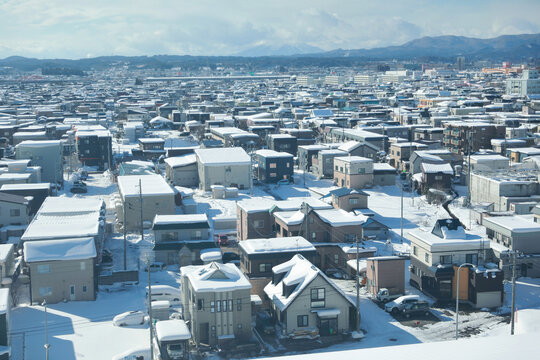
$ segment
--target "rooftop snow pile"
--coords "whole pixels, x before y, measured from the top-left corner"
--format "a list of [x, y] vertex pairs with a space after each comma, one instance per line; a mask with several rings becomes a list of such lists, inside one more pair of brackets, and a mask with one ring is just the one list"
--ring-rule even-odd
[[[133, 197], [138, 196], [141, 191], [143, 196], [162, 195], [174, 195], [174, 192], [161, 175], [131, 175], [127, 176], [118, 176], [118, 186], [120, 194], [126, 197]], [[139, 180], [141, 180], [142, 191], [139, 187]]]
[[90, 237], [81, 238], [58, 240], [32, 241], [24, 243], [24, 260], [29, 263], [34, 262], [50, 261], [69, 260], [79, 260], [88, 259], [96, 257], [96, 251], [94, 239]]
[[181, 276], [184, 276], [188, 278], [194, 291], [199, 292], [218, 292], [231, 291], [243, 289], [251, 289], [251, 284], [242, 272], [233, 264], [224, 264], [213, 262], [209, 264], [201, 266], [187, 266], [181, 267]]
[[301, 236], [297, 236], [293, 237], [275, 238], [252, 239], [243, 241], [238, 244], [243, 249], [245, 253], [250, 254], [275, 253], [286, 252], [316, 251], [316, 248], [311, 243]]

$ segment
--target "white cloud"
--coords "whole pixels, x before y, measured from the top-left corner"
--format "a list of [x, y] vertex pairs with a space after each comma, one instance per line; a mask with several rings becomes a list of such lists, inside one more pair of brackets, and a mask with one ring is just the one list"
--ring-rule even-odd
[[516, 0], [510, 6], [503, 0], [450, 1], [436, 0], [389, 0], [384, 2], [361, 0], [336, 1], [312, 0], [263, 0], [257, 1], [229, 0], [225, 1], [209, 0], [146, 1], [140, 0], [91, 0], [85, 3], [65, 0], [5, 0], [0, 2], [0, 57], [13, 55], [78, 58], [92, 55], [143, 55], [166, 54], [219, 55], [233, 54], [255, 45], [307, 44], [325, 49], [374, 47], [400, 44], [421, 36], [449, 34], [482, 37], [490, 37], [504, 34], [540, 31], [540, 0]]

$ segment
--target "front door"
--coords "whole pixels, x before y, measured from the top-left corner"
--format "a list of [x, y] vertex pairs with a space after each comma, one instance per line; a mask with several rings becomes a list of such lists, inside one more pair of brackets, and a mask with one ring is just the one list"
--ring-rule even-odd
[[337, 333], [338, 320], [337, 317], [335, 318], [330, 318], [320, 319], [319, 328], [320, 337], [321, 336], [327, 336], [336, 335]]
[[70, 288], [69, 292], [70, 296], [70, 300], [75, 300], [75, 285], [70, 285], [69, 290]]
[[200, 338], [199, 343], [205, 344], [209, 344], [209, 323], [201, 323], [200, 326], [199, 336]]

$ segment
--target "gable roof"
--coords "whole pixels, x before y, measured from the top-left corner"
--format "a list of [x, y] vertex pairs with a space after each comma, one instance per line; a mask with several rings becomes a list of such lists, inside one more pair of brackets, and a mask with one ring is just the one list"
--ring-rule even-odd
[[[352, 300], [333, 282], [319, 269], [301, 255], [297, 254], [290, 260], [272, 268], [273, 274], [278, 274], [285, 273], [283, 277], [278, 283], [274, 284], [273, 281], [265, 286], [264, 291], [279, 310], [282, 311], [286, 310], [310, 283], [320, 276], [338, 293], [350, 303], [354, 306], [356, 306]], [[283, 292], [283, 285], [288, 286], [295, 286], [294, 290], [287, 296]]]
[[0, 192], [0, 202], [14, 203], [23, 205], [28, 203], [28, 201], [25, 197], [2, 192]]

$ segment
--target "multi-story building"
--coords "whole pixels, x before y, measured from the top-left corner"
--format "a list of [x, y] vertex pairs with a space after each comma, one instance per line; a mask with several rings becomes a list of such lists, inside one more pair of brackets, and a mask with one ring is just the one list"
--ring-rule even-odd
[[235, 344], [247, 342], [251, 339], [251, 302], [250, 291], [252, 287], [245, 275], [233, 264], [223, 264], [212, 262], [210, 264], [197, 266], [193, 265], [180, 268], [183, 303], [184, 319], [190, 322], [191, 332], [196, 345], [205, 344], [212, 346], [218, 345], [227, 347]]
[[480, 149], [491, 149], [491, 139], [504, 139], [506, 128], [504, 125], [500, 125], [477, 122], [450, 122], [443, 124], [444, 129], [443, 146], [452, 152], [463, 155], [468, 153], [469, 151], [474, 152], [478, 151]]
[[529, 69], [527, 70], [523, 70], [521, 77], [517, 78], [507, 79], [506, 82], [506, 95], [513, 95], [526, 96], [532, 94], [540, 94], [540, 80], [538, 70], [534, 69]]
[[356, 156], [351, 156], [347, 157], [334, 157], [334, 183], [341, 187], [354, 188], [359, 188], [372, 187], [374, 179], [373, 170], [373, 160], [367, 158]]

